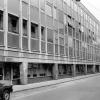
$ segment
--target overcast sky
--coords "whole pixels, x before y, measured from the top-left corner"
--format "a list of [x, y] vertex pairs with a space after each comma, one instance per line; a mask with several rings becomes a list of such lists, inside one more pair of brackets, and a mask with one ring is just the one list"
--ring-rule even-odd
[[100, 0], [81, 0], [82, 4], [86, 6], [93, 15], [100, 21]]

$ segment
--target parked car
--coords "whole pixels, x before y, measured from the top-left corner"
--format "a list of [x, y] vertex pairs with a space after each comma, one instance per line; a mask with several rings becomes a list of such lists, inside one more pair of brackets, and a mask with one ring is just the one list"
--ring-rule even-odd
[[0, 80], [0, 99], [3, 100], [10, 100], [10, 94], [13, 90], [11, 83], [11, 82], [3, 80]]

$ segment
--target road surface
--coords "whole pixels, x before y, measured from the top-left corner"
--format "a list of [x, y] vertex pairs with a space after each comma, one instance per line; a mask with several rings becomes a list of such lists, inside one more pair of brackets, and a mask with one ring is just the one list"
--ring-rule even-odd
[[100, 76], [94, 76], [96, 77], [92, 77], [88, 78], [75, 81], [65, 83], [58, 85], [52, 86], [48, 88], [41, 89], [37, 91], [29, 91], [25, 93], [19, 93], [18, 96], [14, 96], [14, 94], [11, 99], [12, 100], [100, 100]]

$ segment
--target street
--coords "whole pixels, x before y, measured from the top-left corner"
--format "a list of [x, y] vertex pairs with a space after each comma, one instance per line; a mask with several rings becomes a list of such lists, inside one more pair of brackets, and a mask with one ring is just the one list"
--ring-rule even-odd
[[35, 91], [34, 90], [28, 91], [26, 93], [23, 91], [24, 92], [17, 94], [19, 95], [13, 96], [16, 94], [12, 94], [11, 100], [100, 100], [100, 76], [94, 76], [96, 77], [91, 77], [84, 79], [74, 81], [61, 84], [53, 86], [46, 88], [45, 88]]

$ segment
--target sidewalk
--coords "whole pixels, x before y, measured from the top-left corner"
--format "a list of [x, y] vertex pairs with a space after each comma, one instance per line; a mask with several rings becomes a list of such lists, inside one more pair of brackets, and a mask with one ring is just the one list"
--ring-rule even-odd
[[94, 74], [88, 75], [80, 76], [69, 78], [67, 78], [56, 80], [47, 81], [43, 82], [30, 84], [24, 85], [15, 85], [13, 86], [13, 90], [14, 92], [18, 92], [26, 90], [38, 88], [43, 87], [47, 87], [47, 86], [59, 84], [72, 81], [78, 80], [90, 77], [92, 77], [100, 75], [100, 73], [96, 73], [98, 74]]

